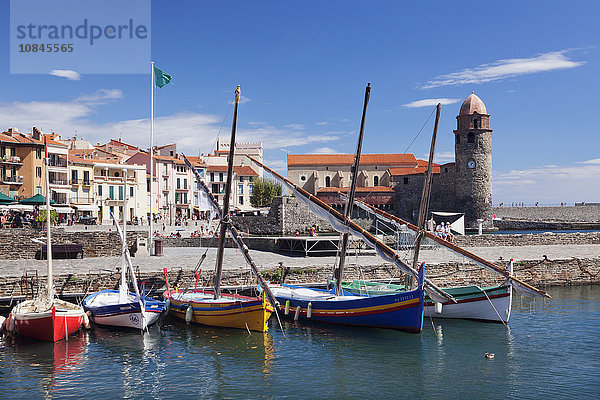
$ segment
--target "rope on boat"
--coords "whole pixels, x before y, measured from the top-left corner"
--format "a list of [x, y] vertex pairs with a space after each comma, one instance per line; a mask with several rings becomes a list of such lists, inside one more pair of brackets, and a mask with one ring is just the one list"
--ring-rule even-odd
[[504, 321], [495, 307], [491, 301], [484, 288], [482, 290], [486, 297], [489, 302], [496, 313], [500, 320], [507, 329], [509, 329], [507, 325]]
[[243, 305], [241, 301], [240, 302], [240, 307], [242, 314], [242, 315], [244, 319], [245, 326], [247, 330], [249, 335], [253, 335], [252, 334], [247, 324], [246, 317], [245, 319], [245, 314], [243, 309]]

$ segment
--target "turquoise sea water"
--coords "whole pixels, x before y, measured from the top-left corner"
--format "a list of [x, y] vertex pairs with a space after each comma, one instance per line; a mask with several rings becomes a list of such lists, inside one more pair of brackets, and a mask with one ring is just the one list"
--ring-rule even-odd
[[[285, 337], [273, 317], [268, 334], [185, 325], [168, 319], [145, 335], [129, 331], [94, 328], [68, 340], [52, 344], [14, 338], [0, 338], [0, 398], [87, 398], [102, 399], [125, 398], [317, 398], [504, 399], [508, 398], [547, 399], [600, 398], [600, 286], [584, 286], [567, 288], [549, 288], [553, 299], [545, 300], [515, 297], [509, 328], [496, 324], [452, 320], [425, 320], [425, 329], [418, 335], [379, 329], [362, 329], [326, 326], [310, 326], [284, 323]], [[485, 352], [496, 353], [493, 359], [485, 358]]]

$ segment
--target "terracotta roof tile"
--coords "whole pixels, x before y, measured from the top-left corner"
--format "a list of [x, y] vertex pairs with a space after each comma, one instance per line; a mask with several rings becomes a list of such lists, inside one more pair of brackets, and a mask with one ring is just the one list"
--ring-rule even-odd
[[[362, 193], [381, 192], [394, 193], [394, 189], [389, 187], [383, 186], [376, 186], [374, 187], [356, 187], [356, 193]], [[325, 187], [318, 190], [316, 194], [323, 193], [338, 192], [345, 193], [348, 191], [349, 187]]]
[[[288, 154], [287, 161], [288, 166], [307, 166], [326, 165], [330, 166], [337, 165], [351, 165], [354, 161], [354, 154]], [[406, 153], [394, 153], [390, 154], [362, 154], [360, 165], [410, 166], [414, 166], [417, 162], [414, 154]]]
[[[239, 176], [258, 176], [258, 172], [257, 174], [250, 166], [234, 166], [233, 169], [234, 173]], [[210, 172], [226, 172], [227, 170], [227, 166], [216, 165], [214, 166], [208, 166], [207, 171]]]
[[[408, 167], [406, 168], [402, 167], [398, 168], [389, 168], [389, 172], [391, 176], [398, 176], [409, 175], [424, 174], [427, 169], [427, 162], [425, 162], [425, 165], [421, 165], [413, 168]], [[434, 174], [440, 174], [440, 168], [439, 164], [434, 164], [432, 172]]]

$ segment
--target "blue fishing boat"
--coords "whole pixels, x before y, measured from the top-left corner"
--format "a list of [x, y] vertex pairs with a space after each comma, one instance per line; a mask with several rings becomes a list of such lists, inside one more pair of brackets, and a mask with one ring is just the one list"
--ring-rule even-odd
[[424, 271], [422, 267], [419, 272], [419, 283], [415, 290], [379, 296], [362, 296], [343, 291], [337, 296], [334, 288], [331, 291], [307, 288], [290, 285], [270, 286], [273, 293], [279, 303], [279, 308], [283, 313], [297, 320], [321, 322], [325, 323], [394, 329], [414, 333], [422, 332], [424, 305]]

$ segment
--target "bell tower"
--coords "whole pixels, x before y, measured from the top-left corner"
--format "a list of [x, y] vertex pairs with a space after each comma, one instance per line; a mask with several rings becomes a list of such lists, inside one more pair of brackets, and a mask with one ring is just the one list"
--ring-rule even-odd
[[456, 209], [465, 213], [465, 226], [469, 229], [477, 229], [478, 225], [477, 219], [484, 219], [483, 226], [487, 228], [493, 228], [492, 195], [492, 131], [489, 127], [489, 115], [482, 100], [472, 92], [462, 104], [457, 120], [457, 128], [454, 132], [455, 136], [455, 173]]

